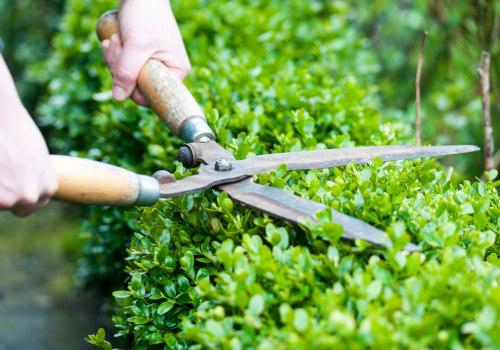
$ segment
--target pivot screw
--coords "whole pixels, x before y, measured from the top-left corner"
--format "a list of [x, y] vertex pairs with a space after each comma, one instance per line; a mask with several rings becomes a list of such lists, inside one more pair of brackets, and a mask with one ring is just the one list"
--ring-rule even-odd
[[215, 170], [218, 171], [228, 171], [232, 170], [232, 163], [227, 159], [218, 159], [215, 164]]
[[178, 161], [182, 163], [184, 167], [188, 168], [192, 168], [197, 166], [199, 165], [198, 163], [194, 161], [194, 157], [192, 152], [190, 148], [188, 146], [184, 145], [178, 150], [177, 157]]

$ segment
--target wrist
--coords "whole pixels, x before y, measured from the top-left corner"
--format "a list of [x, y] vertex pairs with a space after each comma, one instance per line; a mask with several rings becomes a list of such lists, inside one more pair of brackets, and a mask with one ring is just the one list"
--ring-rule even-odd
[[0, 92], [0, 119], [3, 125], [7, 127], [12, 124], [14, 125], [18, 123], [31, 118], [20, 100], [17, 95], [13, 96], [5, 97]]

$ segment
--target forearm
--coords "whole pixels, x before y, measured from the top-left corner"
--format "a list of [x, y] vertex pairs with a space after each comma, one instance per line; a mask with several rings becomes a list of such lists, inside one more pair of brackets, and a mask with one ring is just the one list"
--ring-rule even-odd
[[57, 188], [57, 180], [49, 162], [47, 147], [41, 134], [34, 122], [24, 107], [17, 93], [14, 82], [2, 57], [0, 56], [0, 184], [0, 209], [8, 209], [20, 216], [26, 216], [42, 207], [55, 192]]
[[[15, 85], [11, 75], [5, 62], [2, 55], [0, 54], [0, 110], [3, 111], [3, 107], [6, 107], [14, 105], [17, 107], [22, 105], [21, 101], [17, 93]], [[0, 117], [2, 120], [13, 116], [6, 113], [0, 113]]]

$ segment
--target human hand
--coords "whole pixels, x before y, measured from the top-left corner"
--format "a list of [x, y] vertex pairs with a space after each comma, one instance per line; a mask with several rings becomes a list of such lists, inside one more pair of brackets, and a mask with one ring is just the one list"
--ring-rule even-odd
[[102, 41], [103, 60], [108, 66], [114, 78], [113, 87], [113, 97], [120, 101], [130, 97], [139, 104], [146, 106], [147, 102], [137, 87], [137, 80], [140, 71], [149, 58], [155, 58], [164, 63], [171, 71], [176, 76], [182, 81], [190, 71], [190, 63], [182, 39], [181, 35], [173, 14], [168, 0], [121, 0], [119, 7], [120, 36], [114, 34], [111, 39]]
[[23, 106], [17, 94], [14, 84], [3, 59], [0, 55], [0, 97], [0, 209], [10, 210], [16, 215], [22, 217], [29, 215], [44, 206], [56, 191], [58, 186], [56, 177], [49, 162], [49, 156], [46, 144], [39, 130]]

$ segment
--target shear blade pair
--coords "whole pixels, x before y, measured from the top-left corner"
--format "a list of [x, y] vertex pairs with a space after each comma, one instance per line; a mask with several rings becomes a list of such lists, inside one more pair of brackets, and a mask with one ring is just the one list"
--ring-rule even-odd
[[[237, 161], [233, 156], [214, 141], [196, 142], [183, 146], [189, 148], [195, 161], [206, 164], [198, 169], [198, 174], [176, 181], [171, 178], [162, 180], [160, 175], [160, 197], [167, 198], [197, 192], [213, 187], [228, 194], [235, 201], [246, 206], [297, 225], [307, 219], [314, 223], [318, 221], [315, 214], [329, 207], [320, 203], [298, 197], [282, 189], [260, 185], [253, 182], [253, 176], [275, 170], [284, 163], [288, 170], [305, 170], [329, 168], [351, 164], [367, 164], [379, 157], [385, 162], [399, 160], [465, 153], [480, 150], [475, 146], [376, 146], [284, 153], [268, 154]], [[330, 208], [333, 214], [333, 222], [344, 227], [342, 238], [351, 240], [360, 239], [380, 246], [392, 246], [392, 242], [384, 232], [358, 219], [341, 213]], [[217, 161], [230, 161], [231, 169], [217, 169]], [[411, 252], [420, 251], [419, 247], [410, 242], [404, 249]]]

